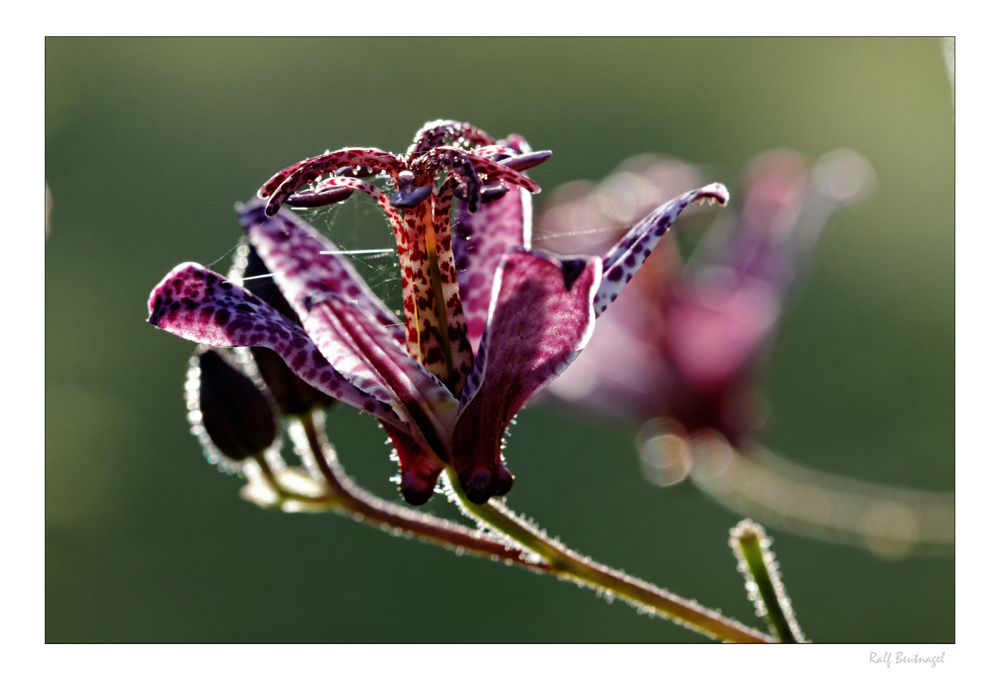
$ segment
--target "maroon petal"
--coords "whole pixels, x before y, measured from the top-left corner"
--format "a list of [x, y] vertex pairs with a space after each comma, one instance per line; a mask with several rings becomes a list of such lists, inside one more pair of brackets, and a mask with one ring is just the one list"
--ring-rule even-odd
[[353, 301], [375, 317], [401, 346], [405, 343], [405, 329], [393, 312], [375, 295], [346, 258], [336, 254], [337, 248], [315, 229], [287, 210], [283, 210], [273, 217], [267, 217], [264, 210], [265, 202], [256, 198], [245, 205], [239, 203], [236, 208], [243, 226], [250, 240], [268, 269], [275, 274], [275, 282], [301, 318], [306, 316], [305, 304], [309, 297], [337, 293]]
[[716, 183], [699, 189], [687, 192], [658, 208], [632, 228], [603, 258], [603, 276], [594, 302], [596, 314], [600, 315], [610, 304], [643, 263], [683, 209], [695, 202], [704, 199], [715, 201], [723, 206], [728, 200], [728, 192], [723, 185]]
[[476, 212], [470, 212], [466, 203], [460, 201], [454, 213], [453, 242], [458, 280], [469, 338], [473, 353], [477, 352], [486, 325], [496, 268], [502, 256], [508, 249], [529, 247], [531, 239], [531, 197], [525, 189], [515, 189], [499, 199], [482, 205]]
[[444, 463], [420, 441], [414, 438], [406, 431], [384, 424], [383, 427], [391, 440], [400, 466], [400, 492], [406, 502], [412, 505], [421, 505], [427, 502], [432, 496], [440, 474], [444, 467]]
[[367, 391], [377, 384], [380, 393], [389, 393], [395, 411], [405, 420], [411, 420], [433, 450], [443, 458], [449, 458], [446, 446], [458, 409], [458, 403], [447, 387], [407, 353], [371, 314], [342, 296], [332, 293], [310, 301], [308, 314], [304, 320], [306, 330], [324, 355], [339, 371], [342, 364], [345, 374], [363, 379], [365, 383], [356, 386]]
[[463, 397], [464, 408], [457, 422], [453, 442], [454, 465], [466, 494], [473, 502], [482, 503], [492, 496], [507, 493], [513, 479], [501, 460], [501, 439], [509, 422], [528, 400], [565, 369], [580, 351], [591, 333], [594, 322], [593, 299], [600, 281], [600, 262], [598, 258], [563, 259], [544, 253], [519, 249], [502, 256], [488, 325]]
[[294, 372], [312, 386], [342, 401], [394, 424], [401, 423], [387, 405], [393, 395], [373, 384], [370, 390], [363, 391], [346, 379], [326, 360], [303, 329], [248, 291], [196, 263], [184, 263], [174, 268], [151, 293], [148, 304], [149, 322], [158, 327], [186, 339], [218, 347], [267, 347], [277, 352]]

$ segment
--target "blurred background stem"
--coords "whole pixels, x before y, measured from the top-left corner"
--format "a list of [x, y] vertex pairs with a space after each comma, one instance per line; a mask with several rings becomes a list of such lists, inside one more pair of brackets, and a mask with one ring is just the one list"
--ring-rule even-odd
[[751, 599], [757, 607], [759, 615], [766, 617], [772, 632], [782, 643], [796, 643], [805, 641], [795, 617], [790, 600], [787, 596], [773, 554], [769, 549], [771, 541], [761, 526], [750, 520], [744, 520], [731, 530], [730, 544], [737, 558], [739, 568], [746, 578], [746, 586]]

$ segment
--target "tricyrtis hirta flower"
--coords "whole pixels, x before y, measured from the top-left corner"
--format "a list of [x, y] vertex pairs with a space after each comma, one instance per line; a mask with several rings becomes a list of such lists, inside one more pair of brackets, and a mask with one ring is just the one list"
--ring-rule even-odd
[[[379, 419], [393, 441], [401, 465], [401, 494], [413, 505], [429, 500], [442, 469], [452, 465], [467, 497], [477, 504], [508, 492], [514, 480], [501, 458], [502, 437], [513, 416], [575, 358], [590, 336], [595, 321], [633, 275], [680, 212], [693, 202], [705, 199], [726, 203], [726, 188], [717, 184], [688, 192], [652, 211], [603, 256], [566, 257], [531, 248], [531, 193], [540, 190], [522, 171], [548, 158], [549, 152], [532, 153], [523, 139], [514, 135], [500, 142], [468, 124], [437, 120], [421, 129], [406, 154], [396, 155], [375, 149], [350, 148], [307, 159], [278, 173], [261, 188], [258, 199], [237, 207], [244, 230], [297, 317], [291, 319], [245, 289], [194, 263], [179, 264], [153, 291], [149, 300], [150, 322], [184, 338], [220, 347], [266, 347], [276, 352], [297, 375], [312, 386]], [[360, 190], [382, 207], [391, 224], [399, 254], [405, 318], [402, 324], [320, 232], [280, 206], [318, 206], [340, 201]], [[363, 178], [382, 174], [393, 187], [390, 194]]]

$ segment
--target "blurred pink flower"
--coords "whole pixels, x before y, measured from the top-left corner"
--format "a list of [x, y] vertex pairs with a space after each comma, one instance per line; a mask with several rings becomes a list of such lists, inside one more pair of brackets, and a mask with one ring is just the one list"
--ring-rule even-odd
[[[693, 255], [683, 263], [674, 234], [665, 237], [608, 313], [579, 357], [546, 391], [560, 401], [589, 412], [635, 424], [655, 418], [668, 418], [681, 434], [707, 429], [718, 431], [736, 444], [753, 434], [763, 423], [755, 384], [795, 284], [827, 219], [835, 210], [864, 196], [875, 177], [867, 161], [854, 151], [831, 152], [813, 166], [799, 153], [778, 149], [755, 158], [746, 173], [743, 206], [738, 218], [725, 214], [706, 232]], [[538, 237], [559, 242], [562, 253], [591, 248], [585, 237], [592, 234], [613, 238], [622, 225], [661, 199], [700, 184], [698, 170], [677, 161], [642, 156], [629, 162], [595, 188], [577, 184], [557, 189], [539, 219]]]

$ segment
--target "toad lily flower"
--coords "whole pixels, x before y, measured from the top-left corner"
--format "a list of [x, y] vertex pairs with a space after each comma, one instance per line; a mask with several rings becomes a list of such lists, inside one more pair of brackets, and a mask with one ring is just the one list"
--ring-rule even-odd
[[[747, 173], [744, 205], [739, 220], [720, 220], [706, 233], [694, 255], [683, 264], [674, 240], [664, 240], [609, 314], [574, 365], [549, 386], [549, 394], [575, 407], [632, 423], [665, 417], [688, 433], [710, 428], [738, 444], [760, 426], [755, 383], [799, 274], [823, 226], [834, 211], [859, 200], [869, 191], [875, 175], [867, 161], [854, 151], [832, 152], [812, 166], [799, 154], [778, 149], [756, 158]], [[655, 196], [661, 191], [693, 185], [697, 171], [676, 161], [660, 161], [643, 168], [624, 168], [592, 191], [579, 191], [541, 215], [541, 228], [554, 234], [572, 229], [560, 216], [577, 214], [598, 231], [616, 222], [602, 207], [626, 204], [626, 196], [640, 194], [636, 186]]]
[[[540, 190], [522, 171], [548, 158], [549, 152], [532, 153], [523, 139], [515, 135], [499, 142], [468, 124], [437, 120], [421, 129], [406, 154], [396, 155], [375, 149], [349, 148], [304, 160], [278, 173], [261, 188], [258, 200], [237, 207], [244, 230], [298, 318], [293, 321], [245, 289], [194, 263], [179, 264], [153, 291], [149, 300], [149, 322], [184, 338], [219, 347], [253, 346], [272, 348], [299, 377], [312, 386], [379, 419], [393, 442], [400, 465], [400, 492], [411, 505], [428, 501], [442, 470], [451, 465], [467, 497], [476, 504], [508, 492], [514, 479], [501, 458], [502, 437], [513, 416], [536, 394], [568, 366], [589, 339], [595, 321], [635, 273], [682, 209], [704, 198], [724, 205], [729, 195], [718, 183], [688, 192], [652, 211], [603, 256], [567, 257], [531, 249], [531, 193]], [[282, 206], [318, 206], [342, 200], [355, 191], [369, 195], [384, 211], [393, 229], [400, 261], [405, 318], [402, 325], [328, 240]], [[395, 191], [389, 194], [363, 178], [384, 172]]]

